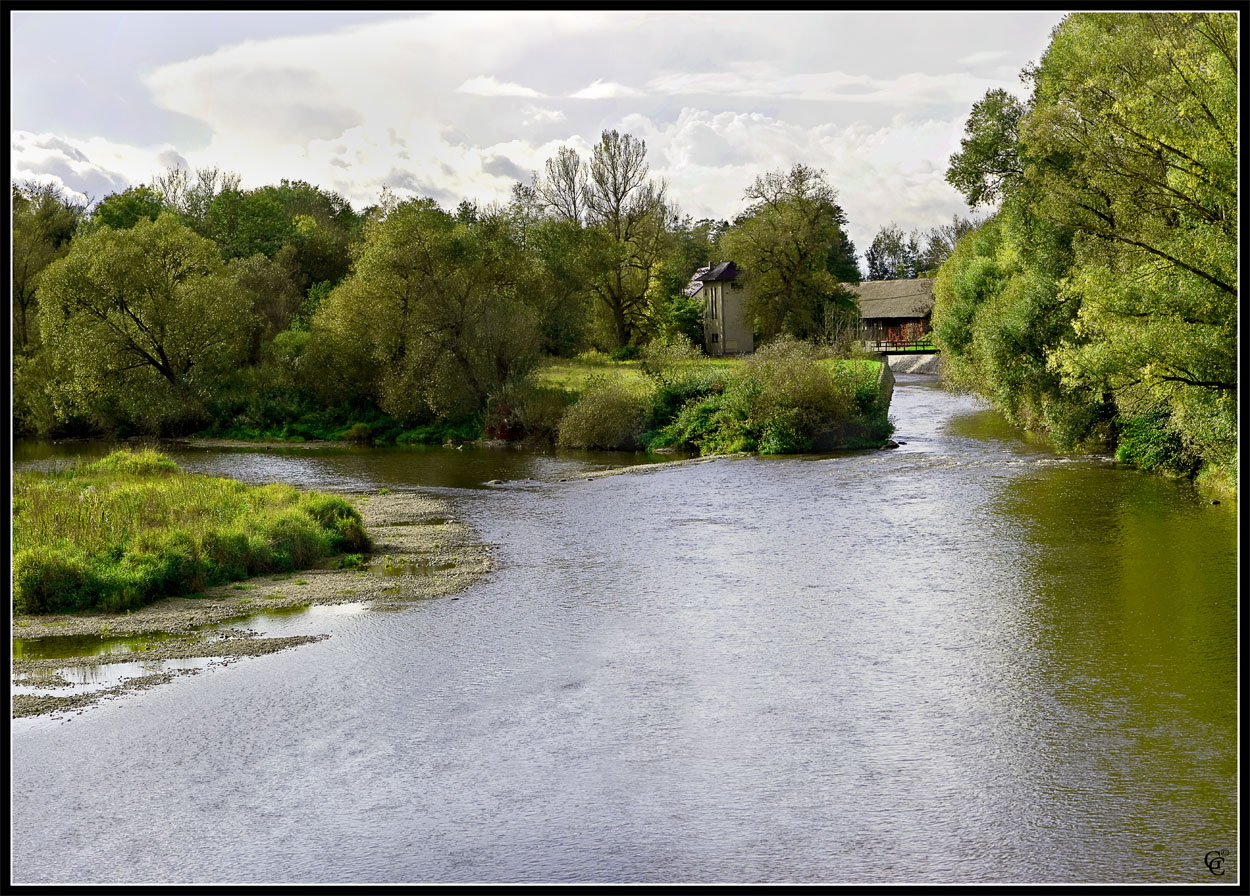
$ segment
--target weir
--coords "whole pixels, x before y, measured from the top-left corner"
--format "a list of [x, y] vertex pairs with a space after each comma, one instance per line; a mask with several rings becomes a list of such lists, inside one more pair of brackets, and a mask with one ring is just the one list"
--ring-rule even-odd
[[938, 375], [940, 371], [937, 353], [918, 353], [914, 352], [896, 353], [881, 352], [880, 356], [885, 365], [895, 373], [926, 374]]

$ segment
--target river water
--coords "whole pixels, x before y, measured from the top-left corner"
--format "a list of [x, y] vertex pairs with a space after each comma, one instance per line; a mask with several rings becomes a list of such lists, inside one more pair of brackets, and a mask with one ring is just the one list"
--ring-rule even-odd
[[[724, 459], [574, 481], [569, 474], [628, 458], [500, 452], [176, 452], [183, 467], [332, 489], [426, 487], [445, 495], [495, 549], [497, 571], [464, 593], [395, 613], [360, 612], [275, 618], [269, 633], [330, 632], [326, 641], [205, 671], [68, 717], [12, 722], [12, 873], [14, 882], [321, 883], [464, 882], [831, 882], [835, 883], [1236, 882], [1238, 878], [1237, 524], [1235, 503], [1214, 504], [1187, 484], [1140, 474], [1098, 458], [1064, 459], [1017, 434], [996, 415], [922, 377], [899, 376], [892, 411], [902, 448], [817, 457]], [[22, 466], [49, 462], [36, 450], [19, 457]]]

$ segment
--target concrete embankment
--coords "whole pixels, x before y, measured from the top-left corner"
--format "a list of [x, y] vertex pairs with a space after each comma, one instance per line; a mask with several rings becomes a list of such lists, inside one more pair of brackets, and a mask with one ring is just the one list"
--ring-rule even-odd
[[894, 373], [923, 374], [929, 374], [936, 375], [940, 373], [938, 354], [895, 354], [885, 356], [889, 367]]

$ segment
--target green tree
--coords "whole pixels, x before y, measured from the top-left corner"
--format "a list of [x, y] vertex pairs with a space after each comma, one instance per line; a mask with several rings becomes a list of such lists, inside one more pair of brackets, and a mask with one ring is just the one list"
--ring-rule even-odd
[[556, 211], [531, 188], [517, 184], [506, 212], [512, 224], [519, 251], [516, 263], [527, 268], [525, 279], [532, 284], [529, 301], [539, 314], [543, 351], [550, 355], [571, 356], [589, 347], [592, 297], [589, 288], [591, 263], [589, 234], [578, 221]]
[[184, 223], [202, 236], [209, 236], [208, 213], [215, 199], [223, 193], [240, 191], [241, 175], [234, 172], [224, 172], [215, 166], [196, 169], [194, 179], [187, 169], [178, 167], [169, 168], [165, 173], [154, 178], [152, 188], [161, 198], [164, 207], [175, 212]]
[[145, 185], [140, 185], [126, 189], [121, 193], [110, 194], [100, 201], [91, 211], [87, 220], [87, 229], [95, 230], [105, 226], [117, 230], [133, 228], [140, 220], [155, 221], [162, 211], [166, 210], [162, 197], [151, 188]]
[[612, 130], [604, 131], [590, 158], [584, 198], [586, 219], [594, 237], [592, 247], [597, 263], [590, 268], [590, 290], [605, 311], [613, 344], [619, 347], [635, 341], [643, 333], [653, 272], [665, 254], [669, 213], [665, 198], [666, 186], [649, 179], [645, 141]]
[[867, 280], [909, 279], [916, 276], [920, 269], [920, 249], [918, 237], [914, 234], [908, 237], [897, 224], [892, 222], [879, 231], [866, 253], [866, 261], [868, 265]]
[[82, 413], [103, 425], [122, 423], [156, 432], [202, 419], [202, 401], [211, 392], [217, 377], [237, 364], [254, 323], [248, 298], [231, 277], [215, 246], [178, 222], [172, 214], [163, 214], [154, 222], [142, 217], [130, 230], [101, 229], [74, 239], [66, 256], [47, 267], [37, 292], [45, 342], [56, 375], [48, 385], [48, 400], [61, 420]]
[[244, 258], [259, 254], [271, 259], [294, 234], [294, 228], [281, 204], [271, 197], [259, 191], [226, 190], [220, 193], [212, 200], [204, 219], [205, 234], [216, 243], [225, 259]]
[[853, 318], [858, 311], [853, 296], [829, 269], [842, 263], [845, 272], [845, 251], [854, 251], [843, 230], [846, 218], [824, 173], [798, 163], [788, 172], [775, 171], [757, 178], [744, 194], [751, 204], [720, 238], [722, 253], [746, 272], [751, 286], [748, 312], [754, 319], [758, 339], [765, 342], [784, 332], [799, 338], [815, 338]]
[[1028, 74], [1034, 85], [1033, 105], [1018, 128], [1040, 215], [1076, 232], [1074, 268], [1064, 288], [1080, 305], [1072, 334], [1056, 349], [1051, 364], [1072, 387], [1111, 391], [1125, 415], [1146, 415], [1163, 409], [1189, 449], [1215, 462], [1232, 465], [1236, 452], [1237, 374], [1237, 144], [1238, 136], [1237, 17], [1235, 13], [1072, 14], [1056, 29], [1042, 61]]
[[13, 348], [17, 355], [29, 354], [38, 344], [36, 290], [41, 276], [48, 265], [68, 251], [70, 241], [84, 215], [85, 207], [68, 198], [55, 186], [36, 184], [13, 184], [11, 188], [12, 200], [12, 306]]
[[326, 299], [313, 320], [313, 356], [324, 359], [323, 373], [336, 377], [340, 396], [368, 396], [389, 414], [408, 421], [435, 418], [454, 419], [482, 411], [488, 399], [509, 380], [523, 374], [536, 357], [540, 340], [538, 314], [525, 300], [529, 290], [515, 261], [520, 251], [506, 216], [493, 212], [483, 213], [477, 221], [459, 221], [428, 199], [400, 203], [366, 227], [365, 241], [352, 274]]
[[1019, 154], [1018, 129], [1020, 120], [1025, 111], [1025, 105], [1004, 89], [990, 89], [974, 106], [966, 124], [960, 151], [952, 155], [945, 179], [964, 195], [972, 208], [993, 203], [1012, 188], [1024, 174], [1024, 165]]

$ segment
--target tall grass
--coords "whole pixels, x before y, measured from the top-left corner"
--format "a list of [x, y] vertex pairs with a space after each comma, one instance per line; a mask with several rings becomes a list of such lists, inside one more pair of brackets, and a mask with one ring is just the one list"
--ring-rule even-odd
[[91, 465], [51, 473], [17, 472], [13, 478], [13, 609], [15, 613], [98, 611], [115, 612], [135, 608], [170, 595], [193, 593], [205, 587], [268, 572], [292, 571], [340, 553], [366, 551], [371, 547], [358, 511], [343, 498], [276, 484], [255, 487], [227, 479], [182, 473], [169, 458], [151, 450], [140, 452], [119, 451]]

